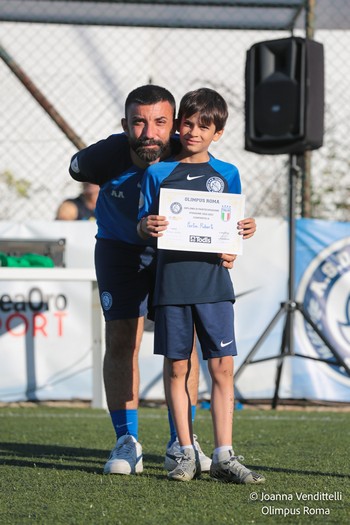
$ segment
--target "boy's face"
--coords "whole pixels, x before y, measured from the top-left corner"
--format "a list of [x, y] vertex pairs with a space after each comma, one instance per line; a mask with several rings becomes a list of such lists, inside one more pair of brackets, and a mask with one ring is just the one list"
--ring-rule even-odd
[[189, 117], [183, 116], [180, 123], [178, 121], [178, 130], [180, 134], [180, 139], [183, 149], [192, 154], [196, 153], [196, 154], [204, 152], [208, 150], [212, 141], [217, 142], [223, 133], [223, 130], [217, 131], [214, 123], [206, 124], [200, 120], [200, 113], [196, 113]]
[[131, 104], [128, 109], [126, 118], [122, 119], [122, 126], [129, 139], [129, 143], [131, 148], [131, 154], [134, 162], [141, 167], [156, 162], [170, 154], [170, 148], [169, 143], [174, 125], [173, 115], [174, 109], [168, 101], [163, 101], [152, 105]]

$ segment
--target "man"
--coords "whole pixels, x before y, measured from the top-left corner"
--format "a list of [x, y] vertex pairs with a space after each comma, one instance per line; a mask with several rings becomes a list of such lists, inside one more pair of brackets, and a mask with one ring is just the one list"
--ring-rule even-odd
[[[125, 117], [121, 120], [125, 134], [113, 135], [85, 149], [73, 156], [70, 167], [70, 174], [74, 179], [97, 184], [101, 187], [96, 208], [98, 232], [96, 238], [95, 259], [96, 271], [102, 306], [106, 322], [106, 352], [104, 362], [104, 381], [108, 407], [117, 438], [117, 442], [104, 469], [104, 473], [131, 474], [143, 472], [142, 449], [138, 439], [139, 372], [138, 357], [144, 326], [144, 318], [153, 288], [155, 260], [155, 248], [154, 241], [140, 239], [136, 230], [140, 188], [144, 169], [151, 164], [167, 158], [178, 146], [178, 141], [170, 139], [174, 129], [175, 100], [169, 91], [158, 86], [148, 85], [137, 88], [128, 95], [125, 105]], [[170, 416], [171, 439], [168, 444], [165, 467], [171, 471], [176, 463], [176, 453], [178, 445], [173, 424]], [[197, 354], [193, 352], [190, 393], [194, 413], [197, 399], [199, 369]], [[246, 238], [252, 236], [256, 229], [254, 219], [245, 219], [239, 223], [240, 233]], [[196, 439], [203, 472], [209, 470], [211, 461], [203, 454]], [[223, 256], [223, 265], [231, 267], [235, 256]]]
[[56, 220], [95, 220], [95, 210], [97, 198], [98, 198], [99, 186], [88, 182], [83, 182], [82, 187], [82, 192], [75, 198], [65, 199], [60, 205], [56, 214]]

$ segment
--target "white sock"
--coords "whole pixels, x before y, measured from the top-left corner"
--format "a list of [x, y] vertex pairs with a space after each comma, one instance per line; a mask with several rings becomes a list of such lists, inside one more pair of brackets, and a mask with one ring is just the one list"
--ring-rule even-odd
[[217, 461], [219, 453], [222, 452], [227, 451], [231, 451], [232, 449], [232, 445], [225, 445], [227, 446], [222, 446], [215, 449], [213, 453], [213, 461]]
[[194, 446], [191, 444], [188, 445], [180, 446], [180, 451], [182, 452], [185, 450], [183, 449], [187, 449], [189, 448], [194, 450]]

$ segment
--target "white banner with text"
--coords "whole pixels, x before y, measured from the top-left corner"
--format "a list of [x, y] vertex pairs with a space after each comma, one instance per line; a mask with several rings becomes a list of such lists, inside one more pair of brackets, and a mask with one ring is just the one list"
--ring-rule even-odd
[[[23, 281], [0, 281], [0, 401], [92, 399], [91, 284], [87, 282], [57, 281], [26, 282], [23, 267]], [[297, 221], [296, 277], [296, 299], [344, 360], [349, 363], [350, 351], [350, 224], [301, 219]], [[288, 224], [282, 219], [258, 218], [256, 236], [244, 242], [244, 252], [236, 261], [231, 273], [237, 299], [234, 307], [238, 355], [235, 359], [236, 370], [240, 367], [255, 344], [287, 298], [288, 270]], [[307, 358], [291, 356], [285, 358], [279, 393], [279, 398], [339, 401], [350, 401], [350, 379], [325, 343], [315, 334], [298, 310], [295, 316], [293, 344], [295, 353], [330, 360], [330, 364]], [[57, 221], [52, 223], [30, 222], [23, 224], [0, 222], [0, 239], [65, 239], [65, 263], [68, 268], [93, 268], [94, 239], [96, 227], [94, 223]], [[285, 317], [283, 313], [253, 358], [261, 362], [248, 364], [236, 383], [237, 398], [254, 399], [271, 399], [274, 394], [276, 372], [283, 336]], [[162, 356], [153, 356], [153, 325], [147, 322], [140, 355], [141, 388], [140, 399], [164, 400], [162, 377]], [[206, 363], [201, 362], [200, 399], [210, 399], [210, 381]]]

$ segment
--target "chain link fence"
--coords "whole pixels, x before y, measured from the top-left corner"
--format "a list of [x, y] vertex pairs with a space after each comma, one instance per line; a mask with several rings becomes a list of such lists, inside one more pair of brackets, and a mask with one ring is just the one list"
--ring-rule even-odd
[[[113, 26], [102, 22], [96, 25], [75, 24], [74, 10], [76, 2], [72, 1], [65, 23], [33, 23], [13, 20], [0, 22], [1, 61], [0, 66], [1, 129], [0, 182], [1, 201], [0, 220], [23, 221], [27, 219], [54, 220], [58, 204], [65, 198], [75, 196], [80, 190], [79, 184], [71, 180], [68, 174], [69, 157], [83, 144], [87, 145], [121, 130], [120, 120], [123, 115], [125, 98], [131, 89], [149, 82], [167, 87], [174, 95], [178, 104], [184, 92], [204, 85], [217, 89], [229, 103], [230, 117], [223, 137], [211, 150], [213, 154], [238, 166], [247, 200], [246, 215], [286, 217], [289, 159], [287, 155], [259, 155], [244, 150], [244, 75], [246, 52], [255, 42], [292, 36], [290, 30], [219, 29]], [[350, 221], [349, 176], [350, 127], [349, 66], [347, 58], [350, 41], [350, 10], [346, 2], [340, 2], [342, 29], [336, 29], [329, 18], [330, 29], [318, 28], [317, 16], [314, 22], [315, 39], [325, 45], [326, 94], [325, 134], [323, 147], [311, 153], [312, 217], [334, 220]], [[323, 2], [323, 17], [330, 17], [336, 2]], [[302, 12], [295, 36], [305, 36]], [[137, 15], [146, 19], [149, 14], [143, 5]], [[40, 7], [41, 2], [26, 2], [27, 9]], [[15, 68], [23, 74], [22, 82], [14, 72]], [[100, 2], [88, 2], [95, 11]], [[49, 113], [42, 108], [43, 100], [49, 109]], [[158, 10], [167, 6], [158, 5]]]

